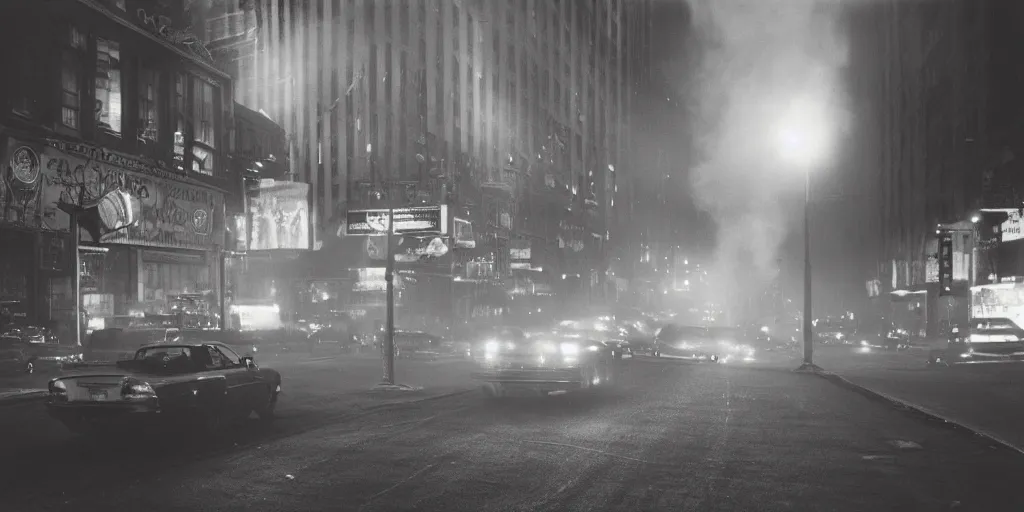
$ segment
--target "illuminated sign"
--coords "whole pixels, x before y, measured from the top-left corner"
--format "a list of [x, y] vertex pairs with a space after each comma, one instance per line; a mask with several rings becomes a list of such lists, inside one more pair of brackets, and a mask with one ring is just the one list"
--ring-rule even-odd
[[310, 249], [309, 225], [309, 185], [305, 183], [264, 179], [259, 182], [258, 191], [249, 191], [249, 208], [251, 219], [249, 244], [249, 250], [298, 249]]
[[[447, 205], [440, 206], [401, 208], [394, 209], [394, 234], [403, 235], [448, 235], [448, 226]], [[386, 234], [388, 223], [388, 209], [374, 209], [372, 210], [351, 210], [347, 212], [347, 235], [365, 235]]]

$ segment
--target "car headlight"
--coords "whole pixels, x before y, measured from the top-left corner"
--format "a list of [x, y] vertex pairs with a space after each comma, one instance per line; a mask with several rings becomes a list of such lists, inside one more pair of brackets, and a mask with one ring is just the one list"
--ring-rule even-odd
[[485, 343], [485, 351], [488, 353], [496, 353], [499, 349], [499, 344], [495, 341], [492, 340]]
[[568, 356], [574, 356], [579, 354], [580, 349], [579, 345], [575, 343], [571, 343], [567, 342], [560, 345], [560, 349], [563, 355]]

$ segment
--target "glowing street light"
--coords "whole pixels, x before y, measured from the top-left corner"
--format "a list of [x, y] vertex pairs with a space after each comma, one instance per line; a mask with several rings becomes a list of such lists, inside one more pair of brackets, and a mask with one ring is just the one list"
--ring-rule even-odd
[[803, 330], [804, 360], [799, 370], [812, 371], [817, 369], [813, 362], [813, 354], [811, 284], [810, 215], [810, 175], [812, 170], [822, 165], [829, 152], [828, 121], [823, 105], [803, 100], [791, 103], [781, 117], [775, 131], [780, 156], [788, 163], [797, 167], [804, 173], [805, 198], [804, 207], [804, 293]]

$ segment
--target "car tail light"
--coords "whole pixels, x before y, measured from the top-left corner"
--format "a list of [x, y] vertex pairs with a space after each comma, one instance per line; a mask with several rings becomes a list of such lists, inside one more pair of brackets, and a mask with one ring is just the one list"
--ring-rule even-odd
[[51, 398], [58, 400], [67, 400], [67, 390], [66, 386], [63, 381], [59, 380], [52, 380], [48, 385], [49, 392]]
[[147, 383], [135, 379], [127, 378], [122, 385], [121, 394], [122, 399], [129, 400], [134, 400], [150, 398], [157, 396], [152, 386]]

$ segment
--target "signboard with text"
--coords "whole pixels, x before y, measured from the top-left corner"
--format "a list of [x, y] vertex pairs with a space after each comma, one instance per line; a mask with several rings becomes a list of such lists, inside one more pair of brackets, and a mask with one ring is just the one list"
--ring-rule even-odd
[[40, 154], [41, 178], [39, 208], [44, 225], [49, 229], [68, 230], [69, 217], [57, 208], [61, 202], [86, 206], [117, 196], [133, 210], [129, 215], [123, 211], [121, 215], [133, 219], [134, 224], [104, 236], [101, 242], [158, 247], [208, 250], [223, 242], [223, 194], [198, 183], [189, 183], [133, 157], [83, 144], [49, 141]]
[[[398, 208], [394, 209], [394, 233], [400, 235], [448, 235], [448, 226], [447, 205], [439, 206]], [[388, 223], [388, 209], [374, 209], [372, 210], [348, 210], [347, 215], [347, 235], [363, 235], [386, 234]]]
[[947, 295], [952, 291], [953, 279], [953, 241], [952, 232], [944, 231], [940, 233], [938, 241], [938, 269], [939, 295]]

